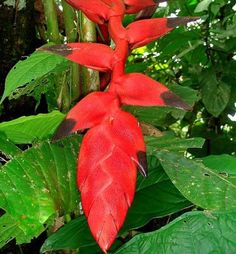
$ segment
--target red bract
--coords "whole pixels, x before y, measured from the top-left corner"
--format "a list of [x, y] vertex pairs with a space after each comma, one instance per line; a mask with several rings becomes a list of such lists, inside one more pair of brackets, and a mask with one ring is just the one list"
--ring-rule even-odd
[[90, 68], [101, 71], [107, 71], [112, 69], [113, 57], [113, 50], [109, 47], [105, 45], [96, 43], [69, 43], [65, 45], [62, 45], [52, 46], [45, 48], [42, 50], [47, 51], [55, 53], [65, 57], [67, 59]]
[[89, 128], [93, 127], [101, 123], [107, 114], [118, 109], [119, 105], [119, 101], [114, 94], [106, 92], [93, 92], [87, 96], [74, 106], [68, 113], [66, 119], [62, 123], [55, 134], [54, 139], [57, 139], [68, 136], [70, 134], [78, 131], [82, 131]]
[[138, 73], [133, 73], [122, 76], [114, 86], [120, 98], [122, 104], [130, 105], [147, 106], [171, 106], [179, 108], [186, 110], [191, 110], [191, 107], [187, 104], [179, 97], [172, 92], [165, 86], [142, 74]]
[[112, 135], [112, 119], [108, 119], [106, 122], [88, 131], [83, 140], [79, 155], [78, 176], [78, 185], [81, 192], [81, 196], [83, 209], [86, 216], [92, 233], [101, 248], [105, 252], [110, 247], [124, 222], [127, 211], [133, 200], [135, 190], [136, 174], [137, 172], [136, 167], [132, 160], [129, 156], [127, 150], [123, 150], [124, 146], [122, 146], [113, 139]]
[[124, 1], [126, 8], [126, 13], [136, 13], [143, 9], [147, 7], [154, 6], [156, 5], [155, 1], [151, 0], [124, 0]]
[[74, 7], [81, 10], [85, 13], [87, 17], [96, 23], [101, 24], [109, 20], [110, 17], [115, 16], [123, 16], [125, 12], [125, 9], [124, 4], [122, 0], [65, 0]]
[[148, 7], [157, 5], [154, 0], [67, 0], [68, 3], [81, 10], [91, 19], [99, 24], [105, 23], [105, 29], [109, 31], [110, 37], [116, 45], [114, 50], [105, 45], [93, 43], [74, 43], [58, 46], [52, 46], [44, 50], [59, 54], [75, 62], [97, 70], [105, 72], [101, 83], [103, 90], [110, 81], [108, 91], [92, 93], [79, 102], [68, 114], [55, 135], [55, 140], [71, 133], [91, 128], [85, 135], [81, 145], [78, 162], [77, 182], [81, 195], [83, 209], [88, 221], [89, 226], [94, 237], [103, 251], [107, 251], [116, 237], [119, 230], [123, 224], [128, 210], [134, 198], [137, 168], [145, 177], [147, 173], [146, 150], [144, 140], [138, 121], [130, 114], [121, 110], [121, 104], [145, 106], [172, 106], [186, 110], [192, 109], [183, 100], [163, 85], [142, 74], [137, 73], [125, 74], [125, 65], [130, 49], [144, 45], [167, 33], [176, 26], [196, 19], [194, 18], [162, 18], [139, 21], [132, 23], [127, 27], [123, 27], [122, 22], [124, 13], [134, 13]]

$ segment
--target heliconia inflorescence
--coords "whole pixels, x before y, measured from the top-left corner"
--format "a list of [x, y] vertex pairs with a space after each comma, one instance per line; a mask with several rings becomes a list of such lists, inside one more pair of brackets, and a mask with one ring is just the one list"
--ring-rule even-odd
[[150, 0], [66, 0], [69, 4], [85, 13], [91, 20], [108, 29], [109, 35], [115, 44], [115, 49], [103, 44], [95, 43], [71, 43], [64, 45], [58, 45], [43, 49], [63, 56], [72, 61], [85, 66], [108, 74], [109, 86], [105, 92], [94, 92], [88, 95], [73, 107], [58, 129], [55, 135], [55, 140], [75, 132], [89, 129], [82, 140], [78, 161], [77, 182], [81, 195], [83, 210], [87, 218], [90, 229], [101, 249], [105, 252], [110, 248], [124, 222], [128, 210], [133, 200], [135, 191], [137, 168], [145, 177], [147, 173], [146, 149], [141, 129], [135, 117], [121, 109], [121, 105], [158, 106], [171, 106], [187, 110], [192, 110], [182, 99], [173, 93], [166, 87], [160, 83], [140, 73], [125, 74], [125, 64], [130, 51], [136, 48], [147, 44], [166, 34], [175, 27], [196, 19], [194, 18], [156, 18], [136, 21], [125, 27], [121, 24], [125, 14], [136, 13], [147, 7], [155, 6], [157, 1]]

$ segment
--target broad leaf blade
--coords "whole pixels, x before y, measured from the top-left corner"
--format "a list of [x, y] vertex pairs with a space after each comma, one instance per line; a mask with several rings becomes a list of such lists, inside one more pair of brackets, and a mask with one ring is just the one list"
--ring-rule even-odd
[[59, 56], [42, 52], [36, 51], [24, 61], [20, 61], [12, 68], [7, 77], [6, 80], [4, 93], [1, 99], [0, 104], [2, 103], [4, 99], [10, 95], [15, 89], [44, 76], [45, 75], [50, 72], [60, 64], [64, 63], [66, 60], [63, 58]]
[[[0, 208], [6, 211], [6, 215], [11, 217], [18, 226], [21, 231], [23, 231], [25, 236], [24, 241], [30, 241], [33, 237], [37, 236], [45, 229], [44, 227], [50, 223], [49, 219], [52, 219], [57, 214], [66, 214], [74, 210], [79, 200], [75, 177], [76, 160], [80, 141], [80, 137], [74, 136], [54, 144], [46, 143], [30, 149], [16, 157], [8, 163], [1, 167], [0, 176], [0, 191], [1, 195], [0, 204]], [[18, 243], [22, 243], [22, 235], [16, 237]], [[0, 233], [0, 242], [2, 238], [4, 234]]]
[[26, 144], [31, 143], [38, 140], [44, 140], [50, 138], [54, 133], [56, 129], [61, 122], [64, 118], [64, 114], [58, 111], [54, 111], [47, 114], [41, 114], [34, 116], [26, 116], [7, 122], [0, 123], [0, 133], [3, 133], [6, 137], [8, 139], [17, 144]]
[[160, 151], [156, 153], [164, 169], [172, 181], [175, 185], [185, 197], [193, 203], [203, 208], [211, 210], [232, 210], [236, 209], [236, 202], [235, 198], [236, 194], [236, 184], [231, 180], [232, 176], [219, 174], [216, 170], [211, 169], [205, 166], [201, 163], [193, 160], [189, 160], [177, 154], [167, 151]]
[[191, 212], [185, 214], [159, 230], [151, 233], [141, 234], [136, 236], [120, 249], [115, 254], [134, 254], [138, 253], [147, 254], [190, 254], [194, 253], [199, 254], [221, 254], [225, 253], [230, 254], [234, 254], [236, 247], [236, 240], [235, 236], [236, 232], [236, 212], [228, 213], [212, 213], [214, 214], [203, 212]]

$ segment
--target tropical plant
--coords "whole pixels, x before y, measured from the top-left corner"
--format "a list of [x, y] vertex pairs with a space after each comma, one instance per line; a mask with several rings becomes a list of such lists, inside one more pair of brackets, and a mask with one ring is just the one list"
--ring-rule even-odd
[[[81, 1], [67, 1], [85, 14], [73, 9], [65, 1], [57, 2], [58, 7], [63, 7], [64, 27], [62, 31], [57, 22], [58, 12], [54, 1], [43, 1], [47, 23], [46, 36], [49, 42], [23, 61], [18, 62], [8, 74], [1, 103], [7, 98], [21, 100], [23, 95], [33, 96], [38, 104], [42, 104], [41, 97], [45, 96], [48, 113], [24, 117], [0, 123], [0, 147], [2, 163], [0, 174], [0, 246], [4, 249], [14, 237], [18, 245], [29, 242], [43, 232], [47, 232], [47, 238], [41, 249], [42, 253], [60, 250], [71, 250], [77, 253], [101, 253], [97, 243], [104, 252], [115, 253], [236, 253], [235, 226], [236, 218], [235, 202], [236, 184], [234, 180], [236, 171], [235, 144], [235, 122], [231, 120], [235, 111], [235, 78], [233, 74], [235, 65], [235, 32], [236, 20], [234, 2], [222, 1], [169, 1], [168, 5], [162, 2], [159, 6], [153, 1]], [[80, 192], [76, 189], [76, 169], [78, 149], [79, 153], [77, 180]], [[136, 166], [145, 177], [138, 173], [136, 184]], [[42, 36], [42, 31], [38, 28], [38, 36]], [[174, 16], [168, 19], [163, 16]], [[81, 65], [94, 69], [87, 69]]]

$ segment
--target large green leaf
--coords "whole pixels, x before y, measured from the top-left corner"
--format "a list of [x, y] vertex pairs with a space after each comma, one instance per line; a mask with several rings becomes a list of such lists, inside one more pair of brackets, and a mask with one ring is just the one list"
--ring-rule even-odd
[[21, 117], [17, 119], [7, 122], [0, 123], [0, 133], [5, 134], [6, 138], [17, 144], [26, 144], [31, 143], [38, 140], [44, 140], [50, 138], [53, 134], [58, 126], [65, 117], [61, 112], [57, 111], [52, 112], [47, 114], [41, 114], [34, 116]]
[[19, 61], [11, 70], [8, 75], [6, 79], [5, 88], [4, 93], [1, 99], [0, 103], [15, 90], [19, 87], [20, 87], [37, 79], [42, 77], [52, 71], [59, 65], [64, 63], [68, 61], [57, 55], [45, 53], [45, 52], [36, 51], [33, 54], [23, 61]]
[[[4, 216], [11, 217], [12, 225], [16, 230], [6, 238], [4, 231], [12, 226], [8, 224], [6, 227], [1, 227], [0, 238], [1, 247], [15, 236], [18, 243], [29, 241], [34, 237], [39, 235], [43, 231], [47, 225], [52, 223], [52, 219], [58, 214], [62, 215], [72, 212], [78, 204], [79, 198], [75, 180], [77, 155], [81, 138], [78, 136], [71, 136], [71, 137], [53, 144], [47, 142], [38, 146], [27, 150], [26, 152], [22, 153], [0, 168], [0, 192], [1, 196], [0, 203], [0, 208], [6, 212]], [[5, 217], [1, 217], [0, 224], [2, 224]]]
[[196, 212], [191, 212], [183, 215], [161, 229], [154, 232], [144, 234], [140, 234], [136, 236], [115, 253], [118, 254], [138, 254], [136, 253], [145, 254], [199, 254], [235, 254], [236, 248], [236, 212], [228, 213], [218, 213]]
[[[174, 184], [184, 196], [188, 199], [193, 203], [203, 208], [211, 210], [236, 210], [236, 184], [234, 180], [234, 176], [228, 174], [224, 174], [218, 173], [218, 171], [207, 167], [201, 163], [196, 161], [187, 159], [177, 154], [167, 151], [160, 151], [155, 153], [160, 161], [164, 169]], [[225, 168], [224, 172], [227, 173], [227, 168]]]

